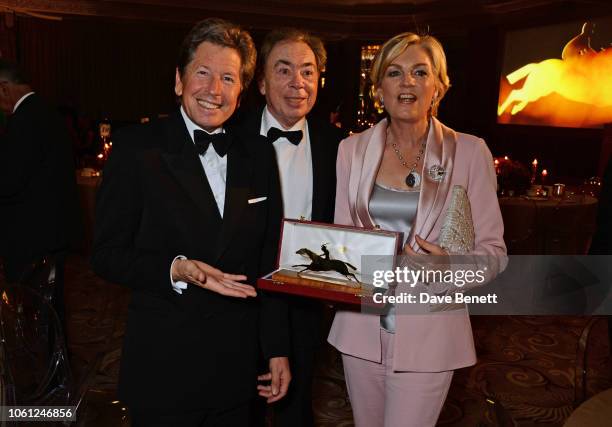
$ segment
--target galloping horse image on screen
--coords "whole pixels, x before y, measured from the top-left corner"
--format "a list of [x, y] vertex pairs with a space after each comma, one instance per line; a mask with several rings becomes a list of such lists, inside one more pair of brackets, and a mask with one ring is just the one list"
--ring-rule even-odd
[[507, 83], [502, 80], [502, 86], [510, 84], [510, 91], [503, 101], [500, 90], [500, 102], [497, 113], [501, 123], [517, 123], [580, 127], [584, 126], [591, 127], [612, 121], [612, 47], [596, 51], [590, 46], [590, 37], [594, 32], [594, 25], [587, 22], [583, 24], [581, 33], [567, 42], [561, 54], [561, 59], [553, 58], [534, 63], [527, 64], [506, 75]]

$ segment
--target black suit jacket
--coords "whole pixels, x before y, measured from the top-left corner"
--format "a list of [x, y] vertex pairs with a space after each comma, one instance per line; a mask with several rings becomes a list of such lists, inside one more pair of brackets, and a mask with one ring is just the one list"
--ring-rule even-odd
[[[245, 300], [225, 297], [190, 284], [181, 296], [172, 289], [169, 276], [172, 259], [179, 254], [208, 263], [226, 272], [248, 275], [248, 283], [255, 284], [256, 278], [271, 271], [275, 262], [278, 242], [281, 210], [279, 182], [272, 149], [257, 137], [246, 138], [236, 129], [227, 132], [233, 140], [228, 153], [226, 196], [223, 220], [219, 213], [204, 171], [180, 113], [176, 113], [166, 120], [127, 129], [116, 136], [113, 151], [107, 164], [97, 198], [96, 223], [92, 262], [95, 271], [104, 278], [130, 287], [132, 292], [120, 374], [119, 396], [133, 407], [175, 410], [231, 407], [248, 399], [256, 393], [256, 369], [259, 334], [265, 357], [288, 355], [288, 326], [277, 319], [286, 318], [285, 305], [263, 295]], [[248, 204], [249, 199], [268, 197], [263, 202]]]
[[[342, 132], [330, 124], [316, 117], [308, 116], [307, 122], [310, 139], [312, 159], [313, 177], [312, 221], [328, 223], [333, 223], [335, 204], [336, 178], [336, 161], [339, 142], [342, 138]], [[244, 114], [241, 121], [246, 131], [256, 135], [260, 134], [263, 106], [258, 109]]]
[[70, 139], [58, 113], [44, 103], [36, 93], [26, 98], [9, 118], [5, 135], [0, 140], [0, 252], [8, 263], [14, 259], [22, 261], [66, 249], [73, 235], [75, 221], [78, 211], [74, 164]]
[[[312, 160], [313, 176], [312, 221], [327, 223], [333, 223], [335, 206], [336, 176], [336, 161], [339, 142], [342, 138], [341, 131], [330, 124], [313, 116], [307, 118], [308, 133], [310, 138]], [[303, 298], [288, 298], [290, 305], [290, 318], [293, 336], [298, 335], [299, 345], [304, 346], [309, 346], [317, 344], [319, 340], [319, 335], [321, 311], [321, 306], [316, 301]], [[258, 109], [244, 115], [241, 121], [248, 132], [259, 135], [264, 107]]]
[[599, 199], [599, 204], [597, 222], [597, 229], [593, 237], [589, 253], [595, 255], [607, 255], [612, 254], [612, 157], [605, 170], [602, 182], [602, 190]]

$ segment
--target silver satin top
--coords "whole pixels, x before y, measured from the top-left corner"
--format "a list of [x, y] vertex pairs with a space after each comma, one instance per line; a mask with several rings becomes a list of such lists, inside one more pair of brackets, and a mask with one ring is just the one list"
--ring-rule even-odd
[[[408, 190], [406, 191], [388, 188], [376, 183], [374, 186], [369, 203], [369, 212], [374, 222], [380, 229], [394, 231], [403, 233], [405, 243], [411, 231], [413, 221], [416, 216], [420, 191]], [[395, 332], [395, 305], [389, 304], [386, 313], [380, 316], [380, 324], [382, 328], [391, 333]]]

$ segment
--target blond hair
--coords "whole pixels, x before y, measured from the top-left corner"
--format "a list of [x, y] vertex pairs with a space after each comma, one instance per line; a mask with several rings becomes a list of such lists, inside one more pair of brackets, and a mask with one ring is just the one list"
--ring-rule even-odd
[[373, 84], [372, 91], [377, 102], [379, 103], [378, 97], [375, 92], [380, 86], [388, 66], [410, 46], [415, 45], [420, 46], [428, 55], [432, 65], [435, 79], [436, 93], [433, 100], [431, 110], [431, 114], [435, 116], [440, 102], [450, 87], [450, 81], [447, 72], [447, 68], [446, 57], [441, 43], [434, 37], [429, 35], [421, 36], [411, 32], [406, 32], [397, 35], [390, 39], [381, 46], [374, 59], [370, 72], [370, 77]]

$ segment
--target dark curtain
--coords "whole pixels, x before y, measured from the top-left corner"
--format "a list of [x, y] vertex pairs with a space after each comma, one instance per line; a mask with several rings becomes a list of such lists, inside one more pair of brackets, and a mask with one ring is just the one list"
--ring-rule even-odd
[[108, 117], [114, 120], [132, 121], [144, 116], [155, 117], [160, 113], [166, 113], [174, 109], [174, 70], [178, 46], [188, 28], [160, 23], [113, 21], [90, 18], [84, 19], [68, 18], [58, 22], [29, 18], [19, 18], [17, 22], [16, 35], [17, 58], [30, 76], [33, 87], [55, 105], [72, 107], [78, 112], [94, 118]]
[[13, 14], [7, 13], [0, 13], [0, 57], [8, 60], [15, 61], [16, 57], [15, 46], [16, 46], [15, 39], [15, 18]]
[[320, 90], [319, 97], [315, 110], [321, 116], [329, 120], [329, 114], [337, 109], [340, 114], [340, 120], [343, 126], [347, 131], [353, 127], [356, 121], [356, 114], [358, 110], [358, 95], [359, 91], [361, 43], [357, 41], [341, 40], [326, 43], [327, 54], [326, 81], [325, 87]]

